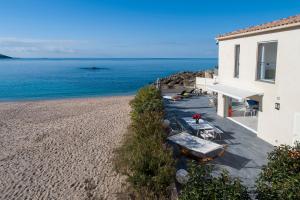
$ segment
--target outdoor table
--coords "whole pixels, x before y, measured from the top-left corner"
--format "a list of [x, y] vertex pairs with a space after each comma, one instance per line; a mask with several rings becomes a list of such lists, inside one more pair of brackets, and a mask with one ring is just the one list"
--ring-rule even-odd
[[210, 124], [202, 119], [199, 119], [199, 123], [197, 124], [195, 120], [196, 119], [193, 119], [189, 117], [184, 117], [186, 118], [182, 118], [185, 122], [195, 130], [197, 131], [202, 130], [200, 131], [205, 130], [209, 130], [214, 129], [214, 127], [210, 125]]
[[223, 146], [213, 142], [202, 139], [198, 137], [196, 137], [188, 133], [184, 132], [168, 137], [168, 141], [169, 140], [183, 147], [192, 151], [198, 156], [203, 156], [213, 152], [216, 150], [221, 149], [223, 149]]
[[[190, 117], [185, 117], [183, 118], [182, 118], [186, 123], [191, 124], [196, 124], [196, 120]], [[199, 119], [199, 123], [204, 123], [206, 122], [202, 119]]]
[[204, 130], [213, 130], [214, 132], [213, 136], [211, 137], [216, 138], [218, 135], [220, 139], [221, 137], [221, 133], [224, 133], [221, 130], [208, 123], [208, 122], [202, 119], [199, 119], [199, 123], [197, 124], [195, 119], [194, 119], [190, 117], [183, 117], [185, 118], [181, 118], [194, 130], [197, 131], [197, 136], [201, 135], [201, 137], [206, 138], [200, 134], [202, 134], [206, 131]]

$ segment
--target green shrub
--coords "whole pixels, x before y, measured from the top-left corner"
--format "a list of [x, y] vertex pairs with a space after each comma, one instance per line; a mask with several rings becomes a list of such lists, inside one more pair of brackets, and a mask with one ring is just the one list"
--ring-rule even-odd
[[171, 151], [167, 151], [159, 144], [156, 141], [153, 137], [148, 137], [143, 143], [139, 143], [135, 150], [134, 159], [131, 160], [130, 164], [132, 173], [128, 179], [133, 186], [140, 194], [144, 194], [145, 190], [150, 192], [152, 196], [160, 197], [167, 196], [167, 188], [170, 184], [170, 181], [174, 178], [173, 161]]
[[211, 174], [212, 169], [208, 166], [202, 165], [196, 165], [194, 162], [189, 169], [190, 173], [189, 174], [190, 177], [188, 182], [183, 189], [180, 194], [179, 199], [182, 200], [217, 200], [221, 199], [226, 200], [246, 200], [250, 199], [246, 188], [240, 183], [239, 179], [234, 179], [230, 178], [227, 172], [223, 171], [220, 176], [214, 178]]
[[164, 199], [168, 197], [168, 193], [167, 188], [173, 180], [175, 171], [174, 165], [174, 161], [171, 150], [164, 146], [166, 135], [162, 126], [163, 116], [163, 107], [161, 95], [154, 87], [151, 86], [145, 87], [138, 91], [137, 95], [131, 103], [132, 111], [131, 124], [128, 129], [128, 133], [124, 137], [123, 145], [116, 151], [116, 160], [115, 162], [117, 170], [128, 177], [128, 181], [130, 184], [130, 190], [137, 199]]
[[132, 120], [131, 127], [132, 133], [136, 135], [136, 137], [141, 139], [142, 140], [146, 137], [155, 137], [157, 142], [161, 143], [165, 142], [166, 136], [167, 136], [162, 125], [163, 117], [163, 113], [161, 112], [145, 112], [147, 113], [143, 113], [139, 114], [139, 117], [134, 120]]
[[163, 103], [161, 95], [159, 91], [153, 86], [147, 86], [142, 88], [137, 92], [137, 93], [135, 97], [130, 103], [130, 104], [132, 108], [132, 118], [134, 119], [138, 117], [139, 117], [140, 114], [146, 112], [153, 112], [151, 111], [162, 112], [163, 110]]
[[268, 164], [263, 169], [257, 181], [257, 189], [258, 199], [267, 200], [272, 199], [284, 199], [293, 200], [300, 199], [300, 143], [296, 143], [295, 146], [282, 145], [274, 149], [268, 156]]

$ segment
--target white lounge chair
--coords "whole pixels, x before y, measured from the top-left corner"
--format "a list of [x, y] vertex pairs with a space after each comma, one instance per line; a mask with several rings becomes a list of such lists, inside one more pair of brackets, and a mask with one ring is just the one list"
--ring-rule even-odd
[[174, 101], [174, 102], [181, 99], [181, 96], [177, 95], [172, 95], [174, 96], [170, 95], [164, 95], [163, 98], [165, 99]]

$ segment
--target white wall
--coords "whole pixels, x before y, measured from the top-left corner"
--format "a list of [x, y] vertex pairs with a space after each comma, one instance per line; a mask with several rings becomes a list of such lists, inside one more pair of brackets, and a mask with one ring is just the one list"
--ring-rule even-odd
[[212, 85], [216, 82], [217, 82], [217, 76], [212, 77], [214, 78], [206, 78], [200, 77], [196, 77], [196, 88], [201, 89], [204, 91], [207, 91], [207, 86]]
[[[300, 112], [300, 29], [295, 29], [293, 30], [285, 31], [234, 39], [229, 40], [219, 41], [219, 74], [218, 78], [219, 82], [225, 84], [250, 90], [264, 93], [263, 99], [262, 112], [259, 112], [258, 129], [258, 136], [275, 145], [283, 143], [288, 144], [292, 144], [293, 138], [293, 126], [294, 116], [296, 112]], [[258, 81], [256, 81], [257, 60], [258, 42], [274, 41], [278, 41], [277, 52], [277, 62], [275, 83], [269, 83]], [[240, 73], [239, 78], [234, 78], [234, 47], [236, 44], [240, 44]], [[281, 107], [279, 111], [274, 108], [276, 102], [279, 102]]]

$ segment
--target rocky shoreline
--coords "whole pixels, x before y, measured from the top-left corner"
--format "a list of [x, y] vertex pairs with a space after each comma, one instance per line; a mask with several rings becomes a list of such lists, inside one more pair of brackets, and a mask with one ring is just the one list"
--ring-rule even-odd
[[201, 77], [212, 78], [215, 73], [216, 75], [216, 68], [211, 68], [213, 69], [209, 69], [201, 71], [194, 72], [188, 71], [181, 72], [174, 74], [171, 75], [167, 77], [165, 77], [159, 80], [160, 81], [160, 85], [162, 89], [175, 89], [185, 87], [192, 87], [194, 86], [196, 81], [196, 77]]

